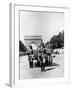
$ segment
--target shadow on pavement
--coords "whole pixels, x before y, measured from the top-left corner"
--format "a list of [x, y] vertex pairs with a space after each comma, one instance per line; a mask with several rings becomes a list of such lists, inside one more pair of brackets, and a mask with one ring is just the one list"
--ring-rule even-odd
[[[48, 64], [47, 66], [45, 63], [45, 67], [57, 66], [60, 66], [60, 64], [58, 64], [54, 62], [53, 61], [52, 65]], [[38, 63], [33, 63], [33, 68], [39, 68], [40, 66], [40, 64]]]
[[52, 66], [60, 66], [60, 64], [58, 64], [54, 62], [53, 62]]
[[55, 69], [55, 67], [46, 69], [44, 70], [47, 71]]

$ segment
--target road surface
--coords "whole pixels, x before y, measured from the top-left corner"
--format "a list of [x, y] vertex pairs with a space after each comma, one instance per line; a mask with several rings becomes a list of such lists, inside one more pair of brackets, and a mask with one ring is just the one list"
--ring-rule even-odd
[[60, 55], [56, 55], [56, 56], [53, 60], [53, 66], [46, 66], [45, 68], [46, 72], [41, 72], [41, 68], [39, 67], [35, 68], [37, 67], [33, 68], [29, 68], [28, 56], [20, 56], [20, 64], [19, 62], [20, 68], [19, 70], [20, 74], [20, 78], [21, 80], [25, 79], [38, 78], [50, 78], [63, 77], [64, 75], [64, 55], [62, 54]]

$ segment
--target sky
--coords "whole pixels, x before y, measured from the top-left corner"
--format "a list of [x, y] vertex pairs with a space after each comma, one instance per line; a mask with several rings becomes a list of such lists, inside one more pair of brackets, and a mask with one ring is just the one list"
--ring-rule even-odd
[[36, 35], [34, 36], [39, 35], [41, 36], [42, 34], [43, 41], [44, 43], [50, 40], [50, 38], [54, 35], [55, 35], [64, 30], [64, 13], [49, 12], [41, 12], [27, 11], [20, 11], [20, 39], [24, 44], [24, 36], [29, 35], [29, 36], [32, 35], [30, 36], [34, 35], [32, 36]]

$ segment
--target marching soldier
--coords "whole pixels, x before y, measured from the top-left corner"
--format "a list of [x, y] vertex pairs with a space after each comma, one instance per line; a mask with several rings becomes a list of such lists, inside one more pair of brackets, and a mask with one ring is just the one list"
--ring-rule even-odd
[[30, 46], [29, 55], [29, 64], [31, 69], [33, 66], [33, 58], [34, 54], [33, 56], [33, 50], [32, 46]]
[[46, 47], [47, 56], [48, 60], [48, 64], [49, 64], [53, 63], [51, 62], [51, 58], [52, 50], [50, 45], [49, 45], [47, 46]]
[[38, 49], [39, 53], [38, 51], [38, 59], [40, 63], [41, 69], [41, 71], [45, 71], [45, 61], [44, 50], [45, 46], [44, 48], [44, 43], [41, 43], [41, 44]]

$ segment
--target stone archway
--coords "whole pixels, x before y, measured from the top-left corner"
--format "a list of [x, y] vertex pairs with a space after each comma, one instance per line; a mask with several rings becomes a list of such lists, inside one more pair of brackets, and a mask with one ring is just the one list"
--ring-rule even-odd
[[36, 45], [37, 46], [39, 46], [41, 44], [42, 40], [42, 36], [26, 36], [25, 35], [24, 40], [26, 46], [30, 46], [32, 43]]

